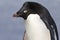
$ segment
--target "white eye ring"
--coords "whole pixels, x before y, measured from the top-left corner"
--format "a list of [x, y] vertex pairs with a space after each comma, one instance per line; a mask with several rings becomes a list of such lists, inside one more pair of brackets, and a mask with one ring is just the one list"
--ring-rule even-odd
[[29, 11], [25, 10], [24, 9], [24, 13], [27, 13]]

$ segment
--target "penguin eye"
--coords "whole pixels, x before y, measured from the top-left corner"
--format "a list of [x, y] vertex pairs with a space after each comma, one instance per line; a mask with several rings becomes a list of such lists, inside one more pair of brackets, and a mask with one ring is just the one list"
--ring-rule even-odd
[[25, 10], [24, 9], [24, 13], [27, 13], [29, 11]]

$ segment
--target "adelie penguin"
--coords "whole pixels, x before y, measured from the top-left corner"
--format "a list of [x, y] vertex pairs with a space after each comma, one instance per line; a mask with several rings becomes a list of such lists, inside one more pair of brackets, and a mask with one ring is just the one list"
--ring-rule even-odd
[[35, 2], [25, 2], [20, 10], [16, 12], [17, 13], [12, 16], [17, 17], [22, 17], [25, 21], [25, 26], [26, 30], [25, 34], [27, 35], [23, 36], [27, 38], [27, 40], [59, 40], [58, 33], [56, 25], [49, 12], [47, 9], [48, 8], [46, 8], [40, 4]]

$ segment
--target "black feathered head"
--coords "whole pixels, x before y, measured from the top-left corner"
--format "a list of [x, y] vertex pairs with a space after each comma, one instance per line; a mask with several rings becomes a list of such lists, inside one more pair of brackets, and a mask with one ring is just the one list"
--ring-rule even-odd
[[28, 15], [31, 14], [36, 14], [43, 15], [47, 13], [48, 13], [48, 11], [45, 7], [38, 3], [34, 2], [25, 2], [20, 10], [16, 12], [17, 13], [12, 16], [17, 17], [21, 17], [25, 19], [27, 19]]

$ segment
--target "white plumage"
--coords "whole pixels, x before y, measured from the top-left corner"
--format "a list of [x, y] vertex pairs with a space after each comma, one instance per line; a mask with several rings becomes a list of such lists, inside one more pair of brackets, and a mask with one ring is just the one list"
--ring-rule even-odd
[[45, 24], [42, 20], [38, 14], [31, 14], [27, 17], [27, 21], [26, 19], [25, 22], [26, 31], [28, 39], [29, 40], [51, 40], [50, 33], [50, 32], [47, 28]]

